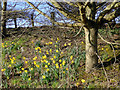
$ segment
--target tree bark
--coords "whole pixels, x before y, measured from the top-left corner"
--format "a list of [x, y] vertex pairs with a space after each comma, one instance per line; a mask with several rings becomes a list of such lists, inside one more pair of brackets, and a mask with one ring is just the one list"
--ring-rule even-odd
[[86, 72], [90, 72], [98, 63], [98, 59], [96, 54], [97, 52], [97, 39], [98, 29], [94, 28], [88, 28], [84, 27], [85, 32], [85, 36], [86, 48]]
[[6, 12], [7, 6], [7, 2], [6, 2], [3, 0], [3, 6], [1, 18], [1, 29], [3, 37], [5, 37], [7, 35], [6, 28]]

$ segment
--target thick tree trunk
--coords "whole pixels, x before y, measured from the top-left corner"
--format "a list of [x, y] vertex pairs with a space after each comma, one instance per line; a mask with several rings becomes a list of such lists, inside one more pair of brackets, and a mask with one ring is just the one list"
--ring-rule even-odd
[[4, 38], [7, 34], [6, 31], [6, 14], [7, 2], [6, 2], [3, 0], [3, 6], [1, 18], [1, 30]]
[[97, 63], [98, 65], [98, 59], [96, 54], [97, 52], [97, 39], [98, 29], [92, 28], [88, 28], [84, 27], [85, 32], [85, 36], [86, 48], [86, 72], [88, 72], [92, 70], [95, 66]]

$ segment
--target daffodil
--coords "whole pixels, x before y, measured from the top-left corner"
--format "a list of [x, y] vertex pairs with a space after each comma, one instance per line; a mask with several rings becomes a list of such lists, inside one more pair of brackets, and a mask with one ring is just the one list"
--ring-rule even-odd
[[50, 49], [50, 54], [52, 51], [52, 49]]
[[65, 71], [62, 72], [65, 73]]
[[45, 55], [41, 57], [44, 59], [46, 59], [48, 57]]
[[41, 62], [44, 62], [42, 59]]
[[53, 55], [54, 59], [56, 58], [55, 54], [54, 57]]
[[9, 79], [9, 76], [7, 76], [7, 79]]
[[14, 60], [16, 60], [14, 56], [13, 59]]
[[36, 61], [34, 61], [34, 65], [36, 65]]
[[76, 85], [74, 86], [78, 86], [77, 87], [81, 84], [78, 82], [74, 84]]
[[22, 71], [19, 71], [19, 73], [22, 73]]
[[29, 61], [25, 61], [26, 65], [28, 62]]
[[74, 59], [73, 58], [73, 56], [70, 56], [70, 60]]
[[24, 70], [24, 68], [21, 69]]
[[38, 46], [37, 49], [41, 50], [40, 46], [39, 48]]
[[56, 65], [55, 63], [57, 70], [59, 67], [58, 62]]
[[11, 60], [11, 63], [14, 64], [14, 60]]
[[39, 68], [41, 66], [37, 65], [35, 66]]
[[68, 43], [69, 46], [71, 46], [71, 43]]
[[32, 59], [35, 60], [37, 59], [37, 56], [36, 56]]
[[58, 52], [58, 50], [55, 51]]
[[62, 67], [62, 64], [60, 64], [60, 67]]
[[65, 61], [64, 62], [63, 60], [62, 65], [65, 65]]
[[84, 44], [83, 40], [81, 43]]
[[49, 42], [49, 44], [52, 44], [52, 42]]
[[45, 64], [45, 68], [48, 68], [47, 64], [46, 66]]
[[38, 48], [35, 48], [35, 50], [38, 50]]
[[83, 83], [85, 83], [85, 80], [83, 79], [80, 81]]
[[65, 46], [67, 46], [66, 42], [64, 45]]
[[2, 72], [6, 70], [7, 69], [1, 69]]
[[65, 69], [68, 71], [68, 68]]
[[11, 67], [11, 63], [10, 65], [7, 67]]
[[49, 69], [46, 70], [49, 71]]
[[50, 59], [53, 60], [53, 58]]
[[47, 52], [46, 50], [46, 54], [49, 54], [48, 50]]
[[59, 40], [59, 38], [56, 39]]
[[73, 59], [71, 63], [73, 64], [74, 63]]
[[104, 48], [101, 49], [104, 50]]
[[14, 60], [12, 59], [10, 58], [10, 60]]
[[55, 60], [53, 60], [54, 65], [55, 64]]
[[44, 43], [47, 45], [49, 43]]
[[26, 59], [26, 57], [23, 57], [23, 59]]
[[63, 52], [60, 53], [63, 54]]
[[54, 46], [57, 47], [57, 45]]
[[26, 73], [29, 71], [25, 70]]
[[4, 45], [1, 46], [4, 48]]
[[34, 68], [30, 68], [31, 72], [33, 69]]
[[28, 78], [29, 82], [31, 79], [32, 78]]
[[60, 66], [56, 66], [57, 70], [59, 67]]
[[7, 47], [7, 45], [3, 46], [6, 47]]
[[30, 42], [33, 43], [33, 41]]
[[61, 60], [60, 58], [59, 62], [63, 61]]
[[44, 75], [41, 77], [44, 79], [47, 77]]
[[46, 63], [48, 63], [48, 61], [46, 60], [43, 61]]

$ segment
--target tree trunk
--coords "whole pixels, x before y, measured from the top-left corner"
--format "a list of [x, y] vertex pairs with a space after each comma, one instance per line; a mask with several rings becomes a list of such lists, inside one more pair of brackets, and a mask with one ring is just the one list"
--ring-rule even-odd
[[85, 32], [85, 36], [86, 48], [86, 72], [90, 72], [95, 66], [96, 65], [98, 64], [98, 59], [96, 54], [97, 52], [97, 39], [98, 29], [94, 28], [88, 28], [84, 27]]
[[33, 28], [34, 26], [33, 14], [31, 14], [31, 18], [32, 26]]
[[3, 0], [3, 6], [1, 18], [1, 30], [4, 38], [7, 34], [6, 31], [6, 14], [7, 2], [6, 2]]
[[51, 12], [51, 16], [52, 22], [52, 26], [56, 25], [54, 24], [55, 20], [55, 12]]
[[15, 28], [17, 28], [17, 21], [15, 17], [14, 20]]

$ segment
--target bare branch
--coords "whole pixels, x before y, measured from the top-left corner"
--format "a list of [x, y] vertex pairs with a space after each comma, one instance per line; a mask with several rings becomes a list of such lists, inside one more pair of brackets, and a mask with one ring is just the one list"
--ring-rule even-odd
[[112, 3], [105, 8], [100, 14], [97, 20], [98, 23], [101, 22], [102, 18], [113, 9], [116, 3], [117, 2], [114, 2]]
[[101, 39], [102, 40], [107, 43], [111, 45], [111, 44], [116, 45], [120, 45], [119, 43], [113, 43], [106, 40], [98, 33], [98, 35]]
[[120, 16], [120, 8], [111, 13], [106, 15], [106, 16], [103, 17], [103, 21], [109, 22], [116, 18], [116, 17]]
[[54, 0], [53, 1], [55, 2], [51, 2], [50, 0], [47, 1], [49, 1], [57, 8], [60, 13], [61, 13], [66, 17], [73, 20], [80, 22], [81, 20], [80, 21], [80, 16], [78, 16], [74, 13], [71, 13], [66, 10], [61, 6], [60, 5], [59, 3]]

